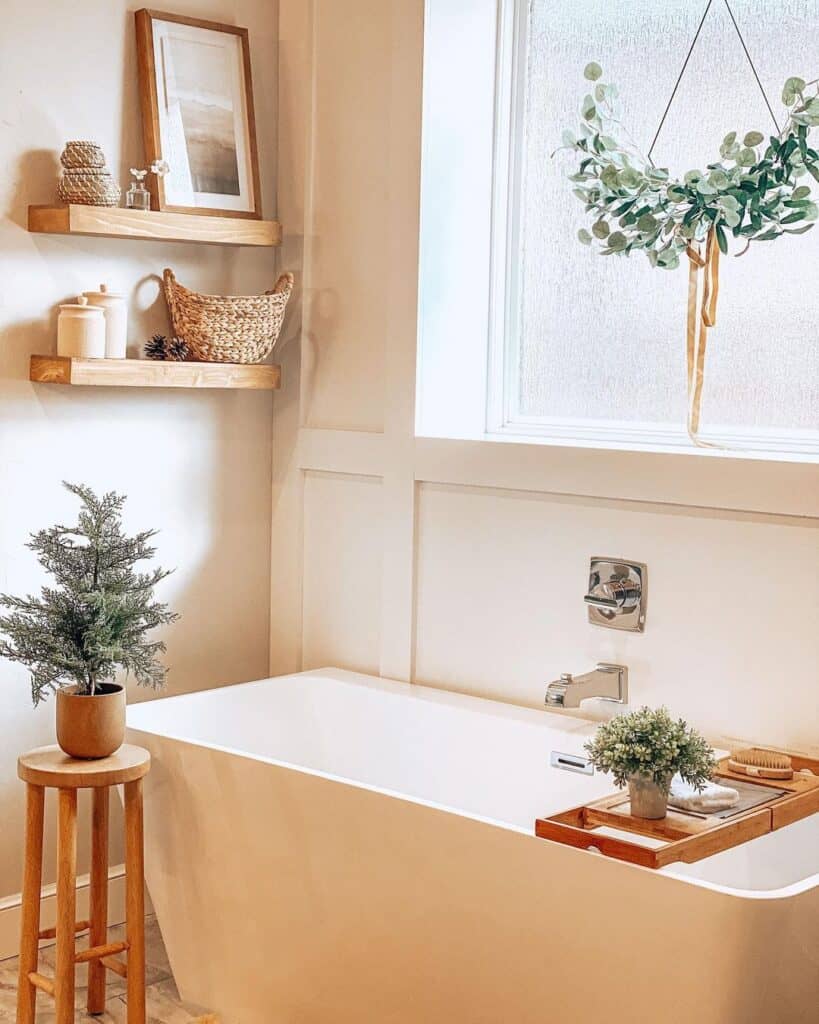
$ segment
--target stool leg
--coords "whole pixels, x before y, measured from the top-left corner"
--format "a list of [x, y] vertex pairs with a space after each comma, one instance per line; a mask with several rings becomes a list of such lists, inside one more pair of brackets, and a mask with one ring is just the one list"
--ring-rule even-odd
[[74, 1024], [75, 976], [76, 871], [76, 829], [77, 789], [59, 789], [59, 823], [58, 846], [55, 997], [55, 1024]]
[[145, 984], [146, 978], [144, 912], [144, 865], [142, 781], [138, 780], [124, 785], [126, 848], [126, 939], [128, 943], [127, 966], [127, 1024], [145, 1024]]
[[27, 783], [24, 875], [22, 893], [22, 918], [20, 947], [17, 1013], [17, 1024], [34, 1024], [36, 989], [28, 980], [29, 973], [36, 971], [38, 962], [38, 940], [42, 875], [44, 804], [44, 788]]
[[[92, 849], [90, 879], [90, 930], [89, 943], [91, 947], [105, 945], [107, 940], [108, 894], [108, 849], [109, 793], [108, 786], [93, 789], [92, 806]], [[101, 1014], [105, 1012], [106, 998], [106, 967], [98, 960], [92, 960], [88, 967], [87, 1009], [89, 1014]]]

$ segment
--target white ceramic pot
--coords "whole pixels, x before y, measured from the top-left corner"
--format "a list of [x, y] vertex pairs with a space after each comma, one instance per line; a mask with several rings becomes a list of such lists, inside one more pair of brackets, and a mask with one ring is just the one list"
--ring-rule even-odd
[[106, 284], [101, 284], [98, 292], [90, 291], [83, 293], [90, 305], [101, 308], [104, 312], [105, 322], [105, 357], [110, 358], [125, 358], [127, 353], [127, 333], [128, 309], [126, 300], [123, 295], [110, 292]]
[[104, 312], [100, 307], [88, 305], [86, 296], [78, 296], [76, 303], [61, 304], [58, 320], [57, 355], [78, 358], [105, 358], [106, 334]]

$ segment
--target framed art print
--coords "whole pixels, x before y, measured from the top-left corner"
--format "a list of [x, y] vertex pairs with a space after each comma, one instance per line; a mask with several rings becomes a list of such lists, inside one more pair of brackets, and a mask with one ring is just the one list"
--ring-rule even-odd
[[149, 176], [154, 208], [164, 211], [261, 218], [258, 162], [251, 77], [248, 34], [247, 29], [144, 9], [135, 13], [140, 92], [146, 162], [163, 161], [169, 166], [165, 176]]

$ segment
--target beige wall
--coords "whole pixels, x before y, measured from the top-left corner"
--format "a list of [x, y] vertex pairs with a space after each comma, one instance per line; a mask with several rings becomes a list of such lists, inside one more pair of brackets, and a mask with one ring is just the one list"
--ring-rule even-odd
[[[275, 278], [275, 259], [269, 252], [136, 242], [29, 235], [25, 229], [27, 204], [53, 202], [58, 151], [68, 138], [93, 138], [102, 144], [114, 175], [126, 187], [129, 167], [143, 163], [132, 12], [140, 5], [117, 0], [92, 0], [71, 6], [46, 0], [3, 1], [3, 31], [0, 37], [0, 432], [0, 589], [20, 594], [40, 586], [39, 567], [24, 545], [30, 531], [74, 516], [76, 505], [60, 488], [62, 478], [127, 493], [128, 528], [157, 527], [160, 563], [177, 569], [160, 592], [183, 616], [167, 633], [170, 694], [264, 676], [268, 658], [269, 552], [272, 400], [270, 394], [57, 389], [27, 382], [29, 353], [55, 351], [55, 305], [106, 280], [131, 296], [130, 353], [135, 356], [142, 341], [166, 324], [155, 275], [171, 265], [183, 282], [203, 291], [263, 291]], [[19, 890], [22, 846], [22, 785], [16, 780], [15, 759], [20, 750], [53, 741], [53, 703], [32, 712], [25, 669], [0, 661], [0, 899]], [[249, 27], [261, 161], [264, 213], [275, 216], [276, 6], [274, 0], [175, 0], [172, 10]], [[52, 878], [52, 855], [48, 853], [46, 872]]]
[[[819, 538], [815, 511], [819, 482], [814, 468], [769, 467], [680, 456], [627, 456], [516, 451], [515, 445], [495, 446], [478, 471], [474, 445], [412, 441], [423, 0], [281, 0], [281, 169], [288, 179], [281, 193], [292, 261], [303, 259], [302, 402], [276, 406], [274, 426], [275, 461], [271, 662], [274, 673], [330, 663], [536, 706], [542, 705], [545, 682], [563, 671], [583, 672], [601, 660], [624, 661], [631, 669], [633, 702], [666, 703], [710, 734], [815, 749], [819, 746], [819, 637]], [[630, 557], [649, 564], [648, 622], [645, 635], [620, 634], [588, 626], [582, 599], [591, 554]], [[559, 480], [544, 469], [536, 486], [526, 482], [537, 459], [560, 466]], [[495, 487], [486, 466], [503, 461], [504, 488]], [[588, 482], [593, 461], [604, 470], [598, 492]], [[291, 344], [289, 374], [297, 372], [297, 353]], [[771, 479], [784, 497], [779, 507]]]

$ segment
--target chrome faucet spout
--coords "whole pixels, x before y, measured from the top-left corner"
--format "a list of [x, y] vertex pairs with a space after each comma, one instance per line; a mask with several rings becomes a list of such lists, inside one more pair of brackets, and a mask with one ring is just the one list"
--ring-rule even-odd
[[559, 679], [548, 684], [545, 699], [546, 706], [551, 708], [566, 709], [578, 708], [583, 700], [593, 698], [624, 704], [628, 701], [628, 670], [626, 666], [600, 662], [593, 671], [577, 677], [569, 673], [563, 673]]

